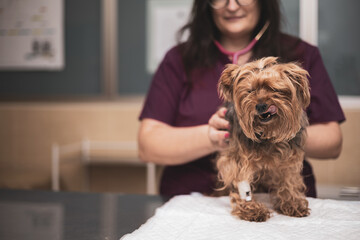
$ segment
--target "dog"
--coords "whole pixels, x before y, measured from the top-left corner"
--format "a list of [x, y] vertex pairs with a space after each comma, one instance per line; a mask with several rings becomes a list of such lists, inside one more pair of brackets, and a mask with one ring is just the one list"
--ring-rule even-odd
[[233, 64], [228, 64], [220, 76], [218, 87], [219, 94], [224, 101], [227, 109], [225, 117], [230, 123], [230, 130], [229, 146], [219, 154], [216, 164], [218, 171], [218, 177], [224, 189], [228, 189], [232, 207], [232, 214], [248, 221], [263, 222], [270, 218], [271, 212], [264, 204], [255, 201], [252, 195], [252, 191], [256, 190], [257, 186], [265, 186], [269, 193], [275, 211], [282, 214], [295, 217], [305, 217], [311, 213], [305, 195], [306, 188], [301, 175], [302, 166], [304, 158], [304, 146], [308, 121], [305, 110], [310, 102], [310, 96], [308, 78], [308, 72], [300, 67], [298, 63], [278, 63], [278, 59], [274, 57], [267, 57], [241, 66]]

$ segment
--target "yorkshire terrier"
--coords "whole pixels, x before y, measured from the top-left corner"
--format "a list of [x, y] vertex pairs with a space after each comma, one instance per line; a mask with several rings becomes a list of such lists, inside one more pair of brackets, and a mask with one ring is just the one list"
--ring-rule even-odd
[[270, 217], [270, 211], [264, 204], [255, 201], [252, 195], [252, 191], [261, 186], [269, 191], [274, 210], [282, 214], [295, 217], [303, 217], [309, 215], [310, 211], [305, 195], [306, 188], [301, 175], [304, 156], [304, 146], [308, 121], [307, 116], [304, 110], [310, 103], [310, 97], [308, 79], [308, 72], [300, 67], [297, 63], [278, 63], [276, 57], [268, 57], [240, 66], [233, 64], [227, 65], [220, 78], [218, 88], [220, 96], [224, 99], [228, 110], [225, 117], [230, 123], [230, 136], [228, 148], [220, 153], [217, 163], [220, 181], [223, 185], [223, 189], [229, 189], [233, 214], [243, 220], [260, 222], [265, 221]]

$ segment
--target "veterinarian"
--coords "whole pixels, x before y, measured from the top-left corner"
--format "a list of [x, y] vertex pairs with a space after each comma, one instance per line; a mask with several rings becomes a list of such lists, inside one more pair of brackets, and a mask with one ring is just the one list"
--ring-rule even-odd
[[[345, 118], [317, 47], [311, 45], [297, 38], [280, 32], [281, 15], [278, 0], [195, 0], [190, 21], [181, 29], [180, 34], [188, 30], [190, 34], [186, 43], [180, 43], [168, 52], [161, 63], [154, 76], [140, 117], [141, 123], [138, 136], [140, 157], [143, 161], [166, 165], [161, 180], [160, 193], [171, 196], [196, 192], [209, 194], [214, 191], [217, 175], [214, 165], [214, 160], [217, 151], [224, 149], [227, 145], [229, 123], [223, 118], [227, 109], [220, 107], [222, 103], [218, 96], [217, 85], [220, 75], [226, 64], [235, 63], [240, 65], [259, 58], [269, 56], [277, 56], [281, 62], [297, 61], [310, 73], [311, 103], [307, 110], [310, 125], [307, 129], [308, 137], [305, 147], [306, 157], [322, 159], [334, 159], [340, 155], [342, 144], [342, 135], [339, 125]], [[307, 196], [316, 197], [315, 180], [310, 164], [304, 159], [303, 177], [307, 188]]]

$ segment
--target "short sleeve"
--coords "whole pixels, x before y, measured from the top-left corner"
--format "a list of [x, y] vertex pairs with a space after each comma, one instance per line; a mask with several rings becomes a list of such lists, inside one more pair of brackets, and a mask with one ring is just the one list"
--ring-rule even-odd
[[176, 47], [169, 50], [160, 64], [153, 78], [139, 119], [150, 118], [166, 123], [170, 125], [174, 125], [174, 123], [178, 109], [181, 93], [184, 86], [186, 78], [178, 48]]
[[308, 53], [310, 57], [308, 60], [308, 67], [306, 67], [309, 72], [310, 76], [310, 83], [311, 101], [310, 105], [307, 110], [308, 115], [310, 124], [333, 121], [342, 122], [345, 120], [344, 114], [339, 102], [338, 98], [324, 65], [318, 48], [311, 46], [310, 53]]

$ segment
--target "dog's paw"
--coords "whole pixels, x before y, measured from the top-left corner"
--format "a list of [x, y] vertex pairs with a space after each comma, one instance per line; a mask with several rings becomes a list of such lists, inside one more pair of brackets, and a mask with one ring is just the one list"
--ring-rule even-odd
[[248, 221], [263, 222], [270, 218], [271, 214], [269, 210], [264, 204], [252, 201], [248, 202], [243, 201], [233, 206], [232, 214], [240, 218], [240, 219]]
[[310, 210], [308, 207], [308, 201], [305, 199], [298, 199], [294, 201], [292, 201], [284, 202], [275, 207], [276, 211], [280, 213], [288, 216], [297, 217], [305, 217], [309, 215], [310, 215]]

